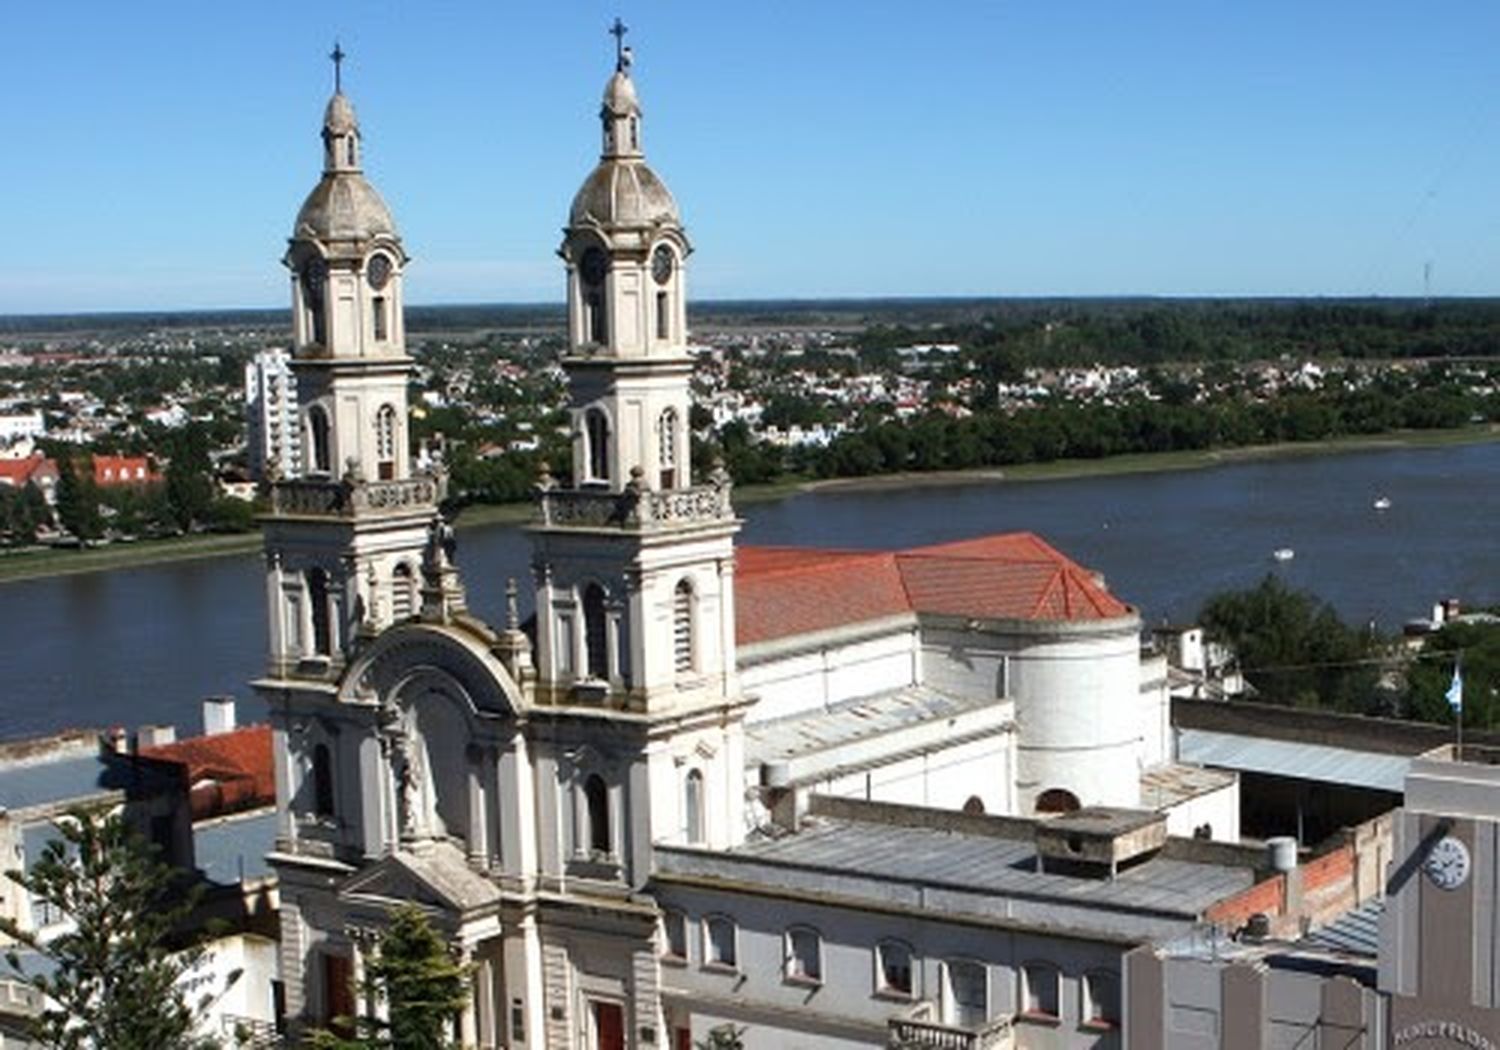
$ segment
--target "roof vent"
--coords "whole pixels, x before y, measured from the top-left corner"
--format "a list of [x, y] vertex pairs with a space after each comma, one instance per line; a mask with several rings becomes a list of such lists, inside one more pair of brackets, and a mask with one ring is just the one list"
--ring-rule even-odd
[[1159, 850], [1167, 841], [1166, 817], [1154, 811], [1106, 807], [1085, 807], [1039, 822], [1036, 827], [1035, 842], [1039, 858], [1108, 870], [1112, 876], [1121, 865]]

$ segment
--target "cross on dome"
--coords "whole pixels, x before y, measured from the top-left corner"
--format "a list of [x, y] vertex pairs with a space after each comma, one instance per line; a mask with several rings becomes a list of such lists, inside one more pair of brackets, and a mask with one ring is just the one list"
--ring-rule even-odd
[[624, 72], [628, 71], [632, 58], [631, 50], [623, 44], [623, 40], [629, 29], [618, 16], [608, 31], [616, 40], [617, 57], [616, 72]]
[[347, 57], [346, 53], [342, 51], [339, 41], [336, 39], [334, 50], [328, 56], [334, 65], [335, 75], [335, 93], [341, 93], [341, 67], [343, 60]]

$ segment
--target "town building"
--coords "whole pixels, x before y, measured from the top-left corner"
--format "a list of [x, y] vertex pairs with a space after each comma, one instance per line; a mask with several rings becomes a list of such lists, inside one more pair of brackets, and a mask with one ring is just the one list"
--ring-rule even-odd
[[250, 476], [258, 482], [275, 478], [295, 478], [301, 470], [301, 419], [298, 408], [297, 384], [291, 366], [291, 356], [283, 348], [271, 348], [259, 352], [245, 367], [244, 394]]

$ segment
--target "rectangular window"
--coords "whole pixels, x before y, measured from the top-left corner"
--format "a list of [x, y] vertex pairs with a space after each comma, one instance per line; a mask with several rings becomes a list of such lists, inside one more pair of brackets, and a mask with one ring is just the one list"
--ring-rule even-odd
[[668, 293], [664, 292], [656, 292], [656, 337], [660, 340], [667, 340], [670, 336], [670, 309]]
[[1086, 975], [1084, 981], [1084, 1017], [1086, 1023], [1100, 1027], [1116, 1027], [1120, 1021], [1119, 979], [1112, 973], [1097, 972]]
[[945, 1024], [963, 1027], [978, 1027], [988, 1022], [988, 1002], [987, 971], [983, 964], [965, 961], [953, 961], [945, 965], [945, 979], [943, 1011]]
[[913, 990], [911, 949], [905, 944], [897, 941], [885, 941], [877, 945], [877, 991], [890, 995], [910, 996]]
[[574, 622], [572, 616], [564, 614], [558, 617], [557, 628], [556, 663], [558, 673], [563, 676], [572, 676], [575, 671], [575, 639]]
[[806, 928], [792, 928], [786, 933], [785, 954], [785, 975], [788, 980], [812, 983], [821, 983], [821, 939], [816, 931]]
[[663, 913], [662, 922], [662, 936], [663, 940], [661, 953], [664, 960], [676, 962], [687, 962], [687, 924], [685, 915], [680, 911], [669, 910]]
[[733, 920], [723, 916], [713, 916], [704, 920], [704, 966], [728, 969], [737, 969], [737, 931]]
[[386, 341], [388, 337], [386, 299], [382, 296], [375, 296], [372, 301], [373, 325], [373, 336], [376, 342]]

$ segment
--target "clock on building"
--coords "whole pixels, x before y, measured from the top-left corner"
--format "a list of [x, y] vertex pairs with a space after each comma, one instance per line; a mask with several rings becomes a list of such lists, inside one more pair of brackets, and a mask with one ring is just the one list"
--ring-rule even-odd
[[652, 256], [652, 273], [655, 280], [658, 284], [666, 284], [670, 279], [673, 273], [675, 265], [675, 256], [671, 249], [665, 245], [660, 245], [655, 250]]
[[1468, 848], [1462, 841], [1451, 836], [1445, 836], [1434, 845], [1423, 863], [1423, 869], [1434, 885], [1445, 890], [1457, 889], [1467, 880], [1471, 867], [1471, 860]]
[[392, 270], [390, 259], [385, 254], [375, 254], [369, 261], [367, 265], [367, 279], [372, 289], [379, 291], [385, 287], [389, 280]]

